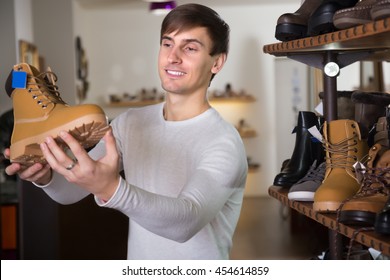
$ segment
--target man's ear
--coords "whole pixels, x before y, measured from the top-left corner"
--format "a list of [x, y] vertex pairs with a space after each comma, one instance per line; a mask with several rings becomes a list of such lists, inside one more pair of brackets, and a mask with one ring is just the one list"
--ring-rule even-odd
[[214, 64], [211, 70], [211, 71], [213, 74], [217, 74], [223, 67], [223, 66], [225, 63], [227, 57], [226, 53], [222, 53], [217, 56], [214, 62]]

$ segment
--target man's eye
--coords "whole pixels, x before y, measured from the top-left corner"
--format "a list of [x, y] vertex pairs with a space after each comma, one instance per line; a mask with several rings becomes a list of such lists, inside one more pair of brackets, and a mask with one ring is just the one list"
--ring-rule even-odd
[[196, 51], [196, 48], [188, 47], [185, 48], [186, 50], [191, 52]]

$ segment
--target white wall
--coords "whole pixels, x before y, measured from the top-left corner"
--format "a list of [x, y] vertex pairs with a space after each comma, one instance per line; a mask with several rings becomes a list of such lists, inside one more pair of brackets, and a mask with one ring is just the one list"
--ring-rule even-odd
[[0, 4], [0, 30], [1, 40], [0, 44], [1, 54], [0, 64], [1, 68], [0, 73], [0, 84], [1, 88], [0, 103], [0, 115], [12, 108], [12, 101], [4, 90], [4, 84], [14, 64], [16, 64], [19, 59], [19, 47], [18, 43], [21, 39], [34, 43], [32, 23], [31, 0], [2, 0]]

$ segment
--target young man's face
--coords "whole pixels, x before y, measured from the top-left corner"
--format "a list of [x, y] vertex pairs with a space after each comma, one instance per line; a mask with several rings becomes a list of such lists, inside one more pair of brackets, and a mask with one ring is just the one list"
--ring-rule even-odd
[[211, 40], [207, 32], [206, 28], [201, 27], [197, 27], [180, 33], [173, 32], [169, 34], [164, 34], [161, 41], [158, 63], [159, 71], [162, 86], [168, 93], [183, 94], [191, 94], [195, 92], [205, 92], [209, 86], [211, 75], [218, 72], [222, 66], [225, 59], [224, 55], [209, 56], [212, 45]]

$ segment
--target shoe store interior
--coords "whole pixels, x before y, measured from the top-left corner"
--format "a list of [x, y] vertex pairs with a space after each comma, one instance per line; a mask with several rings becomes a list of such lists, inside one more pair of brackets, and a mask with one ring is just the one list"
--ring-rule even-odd
[[118, 211], [98, 206], [91, 194], [76, 204], [62, 205], [51, 200], [42, 189], [16, 176], [9, 176], [4, 172], [10, 161], [2, 152], [10, 147], [14, 124], [13, 99], [4, 89], [8, 75], [17, 63], [31, 64], [40, 72], [53, 71], [58, 78], [57, 83], [62, 100], [71, 106], [82, 104], [95, 104], [101, 107], [110, 121], [130, 107], [146, 106], [163, 102], [164, 94], [161, 88], [157, 67], [161, 23], [167, 11], [156, 10], [189, 3], [203, 4], [217, 11], [230, 27], [230, 45], [228, 57], [223, 69], [210, 84], [208, 95], [209, 102], [226, 120], [237, 128], [245, 148], [248, 164], [248, 171], [242, 207], [233, 239], [230, 260], [369, 260], [390, 259], [390, 130], [390, 0], [212, 0], [204, 1], [84, 0], [0, 0], [0, 117], [1, 159], [0, 163], [1, 241], [1, 260], [73, 260], [126, 259], [128, 227], [128, 217]]

